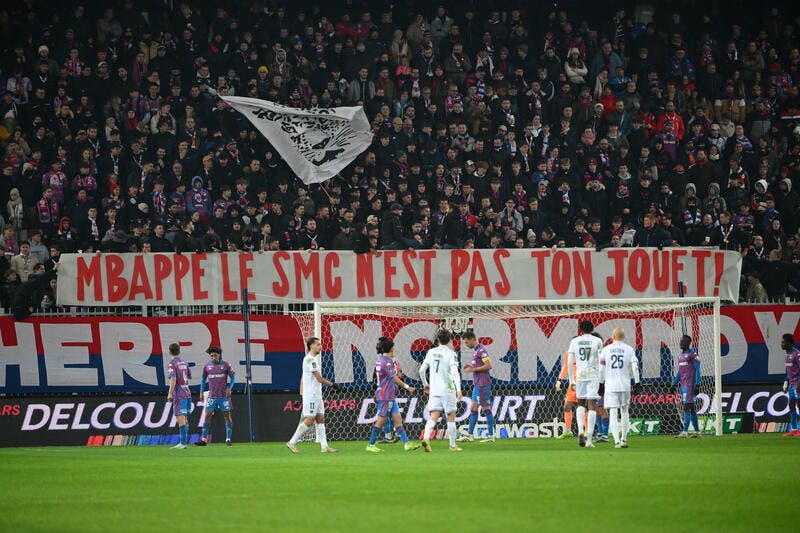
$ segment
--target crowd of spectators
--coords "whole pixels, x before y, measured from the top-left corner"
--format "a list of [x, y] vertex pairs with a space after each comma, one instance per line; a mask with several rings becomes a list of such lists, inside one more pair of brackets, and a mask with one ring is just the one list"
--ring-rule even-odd
[[[0, 226], [3, 230], [1, 306], [26, 312], [54, 307], [58, 258], [61, 253], [312, 250], [335, 249], [367, 253], [376, 249], [538, 247], [711, 246], [738, 251], [744, 256], [743, 299], [756, 302], [798, 297], [800, 286], [800, 200], [800, 57], [796, 13], [744, 3], [704, 10], [665, 2], [621, 3], [617, 10], [574, 3], [532, 9], [528, 2], [366, 2], [162, 1], [103, 0], [89, 3], [21, 2], [0, 7], [0, 134], [2, 165]], [[374, 144], [337, 177], [321, 185], [305, 186], [245, 118], [221, 101], [219, 95], [251, 96], [297, 107], [363, 105], [374, 130]]]

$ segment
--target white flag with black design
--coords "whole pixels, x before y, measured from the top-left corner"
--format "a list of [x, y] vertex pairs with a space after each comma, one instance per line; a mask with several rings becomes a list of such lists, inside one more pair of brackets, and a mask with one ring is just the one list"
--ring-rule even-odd
[[362, 107], [349, 107], [297, 109], [254, 98], [228, 96], [221, 99], [244, 115], [267, 139], [302, 181], [307, 184], [322, 182], [336, 175], [371, 145], [373, 137], [369, 122]]

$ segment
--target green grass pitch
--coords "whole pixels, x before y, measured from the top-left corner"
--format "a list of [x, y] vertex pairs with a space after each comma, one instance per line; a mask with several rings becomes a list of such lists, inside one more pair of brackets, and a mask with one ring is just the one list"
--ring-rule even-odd
[[796, 531], [798, 520], [797, 487], [800, 474], [800, 438], [785, 438], [775, 435], [734, 435], [681, 441], [668, 437], [632, 437], [628, 450], [616, 450], [609, 444], [598, 444], [595, 449], [580, 449], [575, 440], [503, 440], [492, 444], [466, 443], [462, 453], [448, 453], [446, 441], [433, 442], [433, 453], [404, 452], [400, 444], [384, 445], [385, 454], [364, 453], [365, 443], [333, 443], [342, 453], [321, 455], [317, 444], [300, 444], [300, 455], [293, 455], [281, 444], [192, 447], [184, 451], [146, 447], [64, 447], [0, 449], [0, 479], [5, 490], [0, 502], [0, 532], [121, 531], [487, 531]]

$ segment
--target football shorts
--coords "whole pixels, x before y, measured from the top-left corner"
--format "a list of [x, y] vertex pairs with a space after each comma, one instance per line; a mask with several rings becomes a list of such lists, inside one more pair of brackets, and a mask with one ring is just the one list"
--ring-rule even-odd
[[449, 395], [447, 396], [434, 396], [430, 397], [427, 407], [429, 412], [439, 411], [448, 414], [456, 411], [457, 407], [456, 395]]
[[312, 418], [318, 415], [324, 415], [325, 410], [323, 399], [318, 397], [309, 397], [303, 396], [303, 405], [302, 414], [303, 418]]
[[586, 399], [591, 400], [595, 400], [599, 398], [599, 381], [593, 380], [581, 380], [576, 382], [576, 395], [578, 399], [582, 400]]
[[618, 392], [610, 392], [606, 391], [604, 395], [604, 403], [603, 407], [606, 409], [626, 407], [630, 404], [630, 399], [631, 395], [630, 391]]

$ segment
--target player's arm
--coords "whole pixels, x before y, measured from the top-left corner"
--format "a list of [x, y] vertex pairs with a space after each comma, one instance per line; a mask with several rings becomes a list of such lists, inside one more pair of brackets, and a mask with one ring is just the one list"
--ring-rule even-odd
[[574, 345], [571, 343], [567, 352], [567, 367], [569, 371], [568, 373], [570, 386], [574, 387], [575, 383], [575, 374], [572, 370], [573, 365], [576, 365], [574, 349]]
[[203, 393], [208, 382], [207, 377], [207, 370], [204, 365], [203, 371], [201, 375], [201, 380], [199, 388], [199, 393], [202, 401]]
[[630, 359], [631, 371], [634, 381], [634, 389], [638, 390], [640, 384], [640, 380], [639, 361], [634, 352]]
[[167, 399], [168, 401], [172, 401], [174, 391], [176, 386], [176, 374], [174, 369], [171, 363], [169, 363], [167, 371], [168, 371], [169, 387]]
[[786, 393], [788, 392], [788, 389], [790, 377], [789, 372], [790, 374], [790, 368], [792, 367], [787, 366], [786, 369], [785, 381], [784, 381], [782, 389], [783, 392]]
[[403, 381], [399, 376], [395, 375], [392, 379], [392, 381], [400, 387], [413, 394], [416, 390], [415, 388], [408, 385], [403, 382]]
[[605, 347], [599, 351], [598, 359], [599, 371], [599, 383], [598, 394], [603, 397], [605, 390], [606, 366], [605, 357], [606, 359], [606, 352]]
[[606, 350], [604, 349], [600, 351], [598, 359], [599, 367], [599, 379], [601, 384], [605, 382], [606, 374], [605, 376], [606, 370]]
[[554, 387], [557, 391], [561, 390], [563, 385], [561, 381], [567, 378], [569, 366], [568, 368], [568, 355], [566, 351], [562, 355], [561, 365], [561, 369], [559, 374], [554, 385]]
[[699, 393], [699, 387], [702, 375], [701, 372], [701, 362], [695, 351], [694, 362], [693, 362], [695, 373], [695, 389], [694, 391], [695, 395]]
[[423, 386], [424, 391], [427, 393], [429, 390], [428, 372], [430, 364], [429, 362], [427, 354], [419, 368], [419, 377], [421, 382]]
[[314, 371], [312, 374], [317, 381], [324, 385], [332, 388], [335, 390], [339, 390], [339, 386], [333, 382], [323, 377], [319, 371]]
[[450, 365], [450, 379], [453, 384], [458, 399], [460, 400], [462, 395], [461, 386], [461, 377], [460, 377], [457, 359], [454, 351], [451, 356]]
[[483, 364], [477, 367], [471, 367], [472, 371], [476, 373], [483, 372], [487, 372], [492, 369], [492, 365], [491, 360], [487, 352], [483, 352], [481, 360]]
[[226, 394], [228, 398], [230, 398], [232, 393], [232, 390], [236, 382], [236, 380], [235, 373], [231, 371], [229, 375], [230, 380], [226, 388]]

